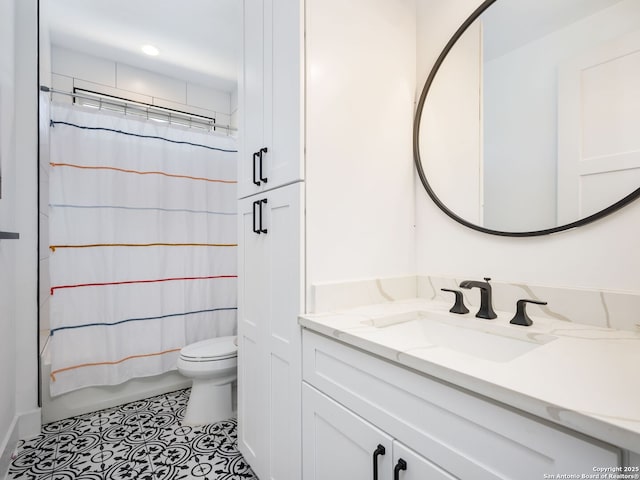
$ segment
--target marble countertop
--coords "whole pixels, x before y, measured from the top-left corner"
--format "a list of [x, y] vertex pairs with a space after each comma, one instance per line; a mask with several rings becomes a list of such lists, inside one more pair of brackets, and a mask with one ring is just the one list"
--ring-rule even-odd
[[[410, 299], [325, 313], [302, 315], [298, 322], [304, 327], [359, 348], [403, 366], [413, 369], [592, 437], [640, 454], [640, 332], [609, 329], [564, 321], [532, 316], [533, 326], [525, 327], [508, 324], [514, 313], [498, 311], [498, 318], [492, 321], [474, 318], [475, 310], [462, 316], [448, 313], [449, 304], [419, 299]], [[506, 360], [498, 353], [479, 356], [430, 343], [416, 335], [397, 335], [384, 325], [383, 318], [422, 310], [446, 316], [456, 325], [486, 332], [526, 337], [540, 344], [526, 352]]]

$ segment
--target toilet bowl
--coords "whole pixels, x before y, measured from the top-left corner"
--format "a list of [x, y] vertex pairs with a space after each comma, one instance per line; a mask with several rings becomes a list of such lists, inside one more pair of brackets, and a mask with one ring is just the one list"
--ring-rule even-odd
[[177, 364], [178, 372], [193, 380], [192, 388], [183, 423], [190, 425], [204, 425], [227, 419], [233, 416], [232, 403], [232, 382], [237, 378], [237, 341], [235, 336], [227, 336], [200, 341], [186, 346], [181, 349]]

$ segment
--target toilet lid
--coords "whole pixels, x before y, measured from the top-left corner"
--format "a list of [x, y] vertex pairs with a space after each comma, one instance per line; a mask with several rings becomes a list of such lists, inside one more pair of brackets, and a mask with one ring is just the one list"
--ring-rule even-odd
[[228, 336], [226, 337], [219, 337], [197, 342], [186, 346], [181, 349], [180, 356], [185, 359], [198, 360], [219, 360], [236, 357], [237, 355], [237, 345], [234, 343], [236, 336]]

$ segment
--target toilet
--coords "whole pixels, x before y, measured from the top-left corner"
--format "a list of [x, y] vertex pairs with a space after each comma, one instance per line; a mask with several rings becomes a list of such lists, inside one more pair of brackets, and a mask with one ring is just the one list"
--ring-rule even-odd
[[204, 425], [227, 419], [233, 416], [232, 401], [232, 382], [237, 378], [237, 336], [227, 336], [200, 341], [186, 346], [181, 349], [179, 358], [177, 362], [177, 369], [183, 376], [194, 379], [183, 423], [189, 425]]

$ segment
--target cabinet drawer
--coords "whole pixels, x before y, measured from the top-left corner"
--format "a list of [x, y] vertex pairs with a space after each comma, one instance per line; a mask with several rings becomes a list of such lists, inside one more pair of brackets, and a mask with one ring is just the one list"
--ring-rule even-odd
[[594, 465], [620, 466], [620, 453], [618, 449], [548, 425], [531, 417], [454, 387], [312, 332], [305, 330], [303, 334], [303, 379], [326, 394], [457, 477], [465, 479], [541, 479], [546, 474], [574, 474], [591, 473]]

